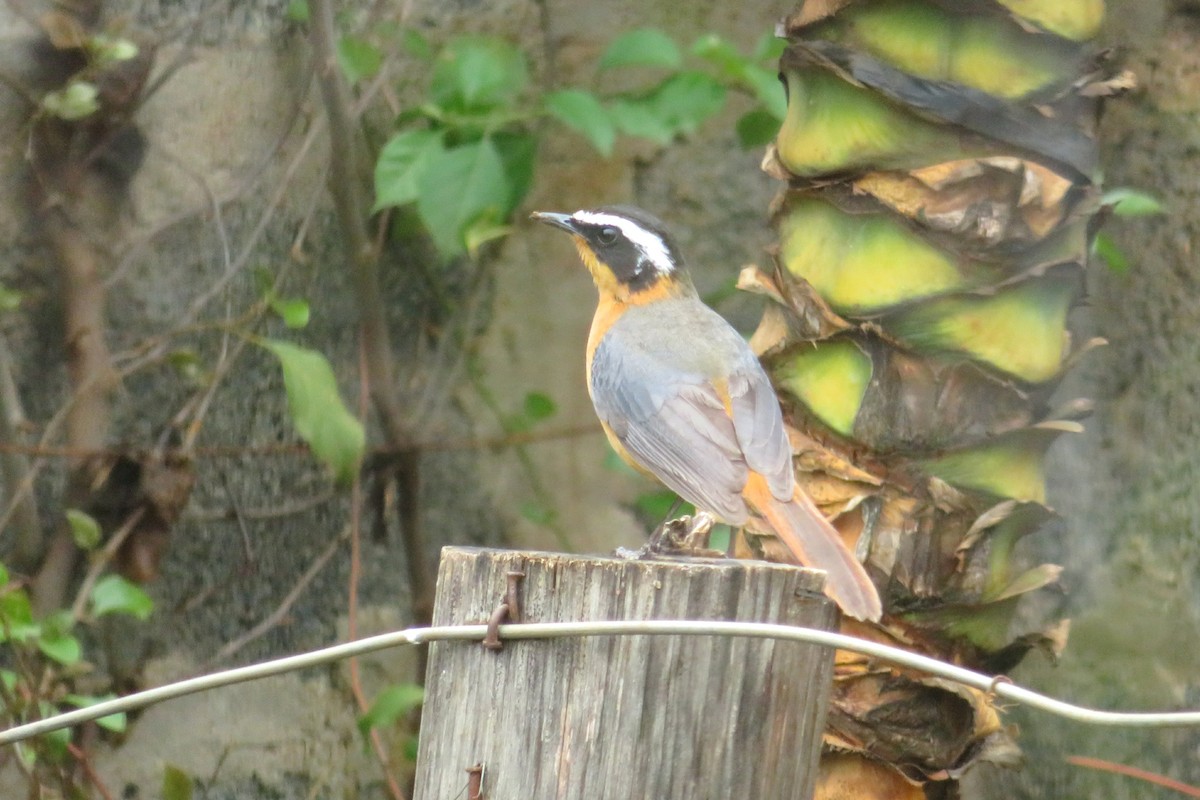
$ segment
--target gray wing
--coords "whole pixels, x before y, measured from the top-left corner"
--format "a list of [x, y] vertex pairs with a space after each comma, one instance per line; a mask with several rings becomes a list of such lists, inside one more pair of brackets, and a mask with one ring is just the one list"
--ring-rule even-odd
[[768, 377], [747, 345], [744, 352], [749, 359], [729, 380], [733, 423], [748, 466], [765, 477], [772, 494], [779, 500], [786, 501], [791, 499], [794, 491], [794, 477], [791, 446], [784, 429], [782, 415], [775, 391]]
[[791, 498], [793, 482], [790, 453], [777, 400], [765, 373], [741, 338], [722, 320], [721, 334], [705, 346], [722, 354], [721, 364], [732, 367], [726, 378], [731, 404], [731, 415], [701, 364], [669, 347], [646, 347], [644, 340], [623, 343], [619, 331], [611, 331], [595, 352], [592, 365], [592, 398], [598, 414], [633, 458], [689, 502], [731, 524], [742, 524], [749, 514], [741, 494], [751, 468], [766, 477], [773, 494], [782, 499]]

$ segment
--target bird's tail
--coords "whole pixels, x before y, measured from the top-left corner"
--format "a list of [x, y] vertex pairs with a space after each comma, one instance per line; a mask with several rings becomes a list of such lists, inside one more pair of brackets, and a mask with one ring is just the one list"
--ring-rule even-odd
[[801, 564], [827, 572], [825, 591], [849, 616], [874, 622], [881, 616], [881, 602], [877, 591], [863, 566], [845, 545], [839, 534], [807, 495], [797, 486], [790, 502], [782, 502], [772, 495], [766, 482], [761, 476], [753, 475], [747, 484], [744, 494], [755, 510], [769, 522], [778, 537]]

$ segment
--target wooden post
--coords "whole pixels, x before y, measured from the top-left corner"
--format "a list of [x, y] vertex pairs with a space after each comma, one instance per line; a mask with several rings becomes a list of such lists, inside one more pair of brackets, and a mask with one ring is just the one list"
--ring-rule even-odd
[[[438, 642], [430, 645], [414, 800], [469, 800], [470, 768], [483, 766], [480, 798], [499, 800], [805, 800], [811, 797], [830, 688], [833, 652], [807, 644], [709, 636], [624, 636], [508, 641], [496, 652], [473, 642]], [[822, 572], [756, 561], [713, 559], [635, 561], [556, 554], [449, 547], [443, 549], [435, 600], [434, 625], [477, 623], [487, 620], [504, 597], [508, 572], [524, 573], [519, 589], [522, 622], [665, 619], [756, 621], [834, 629], [837, 608], [821, 594]]]

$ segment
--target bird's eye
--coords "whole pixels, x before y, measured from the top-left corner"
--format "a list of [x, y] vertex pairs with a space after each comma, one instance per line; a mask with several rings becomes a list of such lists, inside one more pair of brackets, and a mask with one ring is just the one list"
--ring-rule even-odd
[[605, 226], [598, 231], [597, 236], [599, 243], [606, 245], [612, 245], [617, 241], [618, 235], [618, 231], [615, 227], [609, 226]]

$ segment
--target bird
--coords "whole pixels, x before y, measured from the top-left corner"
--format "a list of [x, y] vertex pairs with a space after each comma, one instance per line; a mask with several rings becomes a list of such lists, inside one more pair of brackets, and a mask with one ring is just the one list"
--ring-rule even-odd
[[598, 291], [599, 298], [586, 345], [587, 388], [609, 443], [621, 458], [640, 471], [653, 476], [697, 508], [730, 525], [742, 526], [752, 518], [766, 521], [798, 562], [827, 572], [825, 592], [850, 616], [872, 621], [881, 617], [881, 599], [867, 572], [831, 524], [795, 481], [791, 450], [777, 396], [760, 362], [735, 328], [700, 299], [677, 243], [661, 220], [638, 207], [617, 205], [566, 213], [539, 211], [531, 218], [569, 233]]

